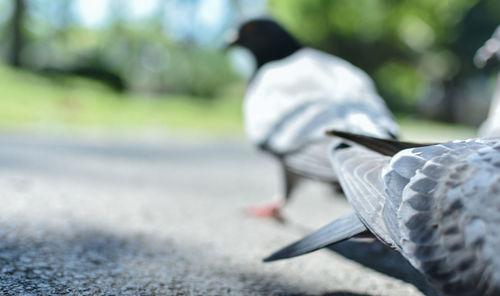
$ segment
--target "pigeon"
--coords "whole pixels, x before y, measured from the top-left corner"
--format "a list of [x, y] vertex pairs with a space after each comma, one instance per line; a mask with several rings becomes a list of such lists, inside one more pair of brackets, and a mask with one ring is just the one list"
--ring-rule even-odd
[[333, 222], [301, 240], [273, 254], [263, 261], [270, 261], [298, 256], [356, 236], [371, 234], [387, 245], [397, 250], [418, 270], [425, 276], [432, 285], [444, 295], [491, 296], [500, 294], [500, 259], [497, 249], [500, 243], [500, 138], [477, 138], [438, 144], [420, 144], [394, 141], [341, 132], [334, 130], [331, 134], [347, 139], [334, 148], [331, 154], [331, 160], [347, 198], [353, 208], [353, 212]]
[[[479, 131], [479, 136], [500, 136], [500, 74], [497, 79], [494, 95], [492, 100], [488, 117], [481, 125]], [[497, 65], [500, 61], [500, 26], [498, 26], [492, 36], [475, 54], [474, 61], [477, 67], [484, 68], [489, 63], [496, 62]]]
[[280, 217], [281, 208], [286, 204], [297, 184], [305, 178], [331, 184], [338, 184], [338, 180], [330, 166], [328, 155], [331, 141], [325, 134], [326, 129], [337, 129], [385, 138], [395, 138], [398, 133], [398, 126], [383, 100], [378, 94], [371, 78], [363, 71], [341, 58], [304, 46], [274, 20], [262, 18], [250, 20], [242, 24], [227, 48], [238, 45], [249, 50], [255, 58], [256, 69], [249, 83], [243, 106], [243, 110], [246, 132], [252, 143], [278, 160], [283, 174], [284, 184], [282, 192], [276, 200], [267, 205], [249, 208], [250, 215], [265, 217]]

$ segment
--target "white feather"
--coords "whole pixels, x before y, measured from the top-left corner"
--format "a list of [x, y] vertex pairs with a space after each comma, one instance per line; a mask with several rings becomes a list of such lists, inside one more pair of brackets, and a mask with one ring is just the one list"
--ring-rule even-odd
[[329, 129], [336, 129], [382, 137], [387, 137], [388, 131], [394, 134], [398, 134], [398, 128], [383, 100], [376, 92], [373, 82], [363, 71], [342, 59], [310, 48], [304, 48], [286, 58], [264, 65], [257, 73], [249, 87], [245, 100], [244, 107], [245, 128], [248, 135], [255, 144], [261, 144], [266, 143], [268, 147], [277, 152], [289, 152], [307, 143], [325, 138], [324, 132]]

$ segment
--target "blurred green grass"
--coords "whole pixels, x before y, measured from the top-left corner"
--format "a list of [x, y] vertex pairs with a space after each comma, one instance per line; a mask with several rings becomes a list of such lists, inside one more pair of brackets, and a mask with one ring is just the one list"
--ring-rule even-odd
[[396, 116], [397, 120], [400, 125], [401, 137], [403, 140], [419, 142], [441, 142], [454, 140], [471, 138], [475, 137], [477, 133], [477, 129], [473, 127], [462, 125], [458, 125], [438, 122], [423, 120], [408, 117]]
[[[215, 134], [242, 135], [241, 101], [242, 93], [241, 87], [237, 87], [225, 95], [213, 100], [206, 100], [199, 98], [178, 95], [164, 96], [143, 95], [127, 93], [123, 94], [116, 93], [101, 85], [84, 79], [66, 78], [47, 78], [2, 66], [0, 66], [0, 130], [56, 131], [61, 130], [73, 132], [95, 130], [110, 132], [116, 131], [134, 133], [152, 129], [169, 131], [176, 130]], [[403, 138], [416, 141], [439, 141], [474, 137], [475, 128], [419, 120], [398, 116]]]
[[124, 129], [138, 130], [152, 128], [180, 128], [190, 130], [210, 131], [218, 133], [235, 133], [240, 131], [241, 115], [241, 100], [236, 97], [225, 97], [214, 100], [205, 100], [193, 97], [178, 95], [166, 96], [143, 95], [130, 93], [120, 94], [112, 91], [104, 86], [85, 79], [67, 78], [46, 78], [36, 75], [0, 66], [0, 129], [68, 129], [72, 130], [101, 129], [110, 131]]

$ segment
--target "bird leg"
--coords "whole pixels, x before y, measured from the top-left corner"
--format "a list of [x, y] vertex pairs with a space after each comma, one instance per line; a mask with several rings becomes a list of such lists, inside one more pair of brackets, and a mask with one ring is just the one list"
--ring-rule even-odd
[[280, 161], [281, 164], [283, 180], [283, 190], [282, 194], [275, 197], [273, 201], [267, 204], [253, 207], [247, 208], [246, 213], [251, 216], [262, 218], [274, 218], [280, 222], [284, 222], [284, 219], [281, 213], [282, 209], [288, 201], [293, 191], [301, 178], [298, 175], [287, 169], [287, 168], [283, 160]]
[[249, 215], [254, 217], [265, 218], [273, 218], [281, 221], [283, 218], [281, 214], [281, 210], [285, 203], [283, 199], [279, 197], [279, 199], [263, 205], [260, 205], [249, 207], [244, 211]]

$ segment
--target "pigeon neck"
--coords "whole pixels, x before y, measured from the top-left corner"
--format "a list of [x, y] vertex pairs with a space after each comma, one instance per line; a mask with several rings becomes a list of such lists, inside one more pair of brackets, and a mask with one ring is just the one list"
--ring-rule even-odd
[[256, 59], [257, 69], [261, 68], [261, 67], [267, 63], [285, 58], [291, 55], [302, 48], [304, 47], [297, 42], [292, 43], [288, 45], [290, 46], [283, 47], [283, 45], [274, 46], [269, 48], [262, 52], [253, 52]]

